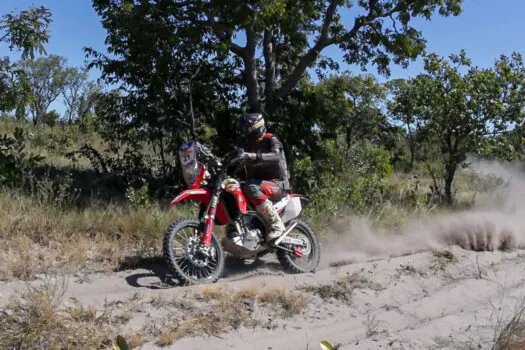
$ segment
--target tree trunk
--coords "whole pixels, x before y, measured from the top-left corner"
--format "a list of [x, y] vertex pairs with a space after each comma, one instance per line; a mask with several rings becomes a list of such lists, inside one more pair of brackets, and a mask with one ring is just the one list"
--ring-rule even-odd
[[410, 146], [409, 144], [410, 150], [410, 156], [409, 171], [412, 171], [414, 167], [416, 150], [415, 139], [411, 128], [409, 123], [407, 123], [407, 125], [409, 136], [409, 140]]
[[165, 153], [164, 148], [162, 130], [160, 133], [159, 141], [160, 151], [161, 165], [162, 169], [163, 179], [166, 179], [167, 170], [166, 168]]
[[33, 124], [36, 125], [40, 122], [41, 122], [45, 115], [45, 109], [41, 106], [37, 106], [36, 109], [35, 114], [34, 112]]
[[[347, 126], [345, 130], [346, 148], [349, 149], [350, 149], [352, 137], [352, 129], [350, 125], [348, 123]], [[337, 141], [337, 137], [336, 135], [336, 139]]]
[[265, 95], [266, 99], [265, 103], [267, 112], [271, 119], [276, 111], [276, 106], [274, 100], [275, 93], [276, 89], [276, 68], [275, 45], [275, 39], [273, 30], [267, 30], [264, 32], [263, 45], [263, 51], [265, 62]]
[[448, 205], [452, 205], [454, 201], [452, 190], [453, 181], [455, 176], [455, 174], [457, 167], [456, 163], [452, 160], [449, 160], [449, 162], [446, 167], [445, 182], [445, 194], [446, 200]]
[[247, 43], [246, 46], [246, 55], [243, 59], [245, 68], [245, 77], [247, 92], [248, 103], [248, 107], [250, 111], [260, 111], [261, 105], [259, 94], [259, 87], [257, 77], [256, 45], [256, 33], [251, 29], [247, 29], [246, 32]]

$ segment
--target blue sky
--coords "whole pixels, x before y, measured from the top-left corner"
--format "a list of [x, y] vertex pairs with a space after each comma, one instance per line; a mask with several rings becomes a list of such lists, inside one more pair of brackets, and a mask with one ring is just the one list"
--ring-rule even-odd
[[[431, 21], [419, 20], [415, 22], [418, 29], [422, 30], [427, 42], [427, 50], [443, 55], [459, 52], [463, 47], [474, 64], [484, 67], [489, 66], [502, 54], [510, 54], [514, 51], [525, 52], [525, 0], [465, 0], [464, 13], [457, 17], [434, 17]], [[46, 47], [48, 53], [56, 54], [66, 57], [70, 65], [82, 65], [85, 59], [83, 47], [91, 47], [104, 52], [105, 31], [101, 25], [100, 20], [93, 9], [89, 0], [0, 0], [0, 16], [10, 11], [24, 9], [32, 5], [42, 5], [50, 9], [53, 14], [53, 22], [51, 28], [51, 39]], [[419, 73], [422, 68], [420, 59], [405, 70], [400, 67], [392, 66], [392, 78], [405, 77]], [[338, 60], [342, 58], [336, 47], [331, 47], [322, 53]], [[7, 53], [7, 46], [0, 46], [0, 56], [7, 54], [16, 60], [18, 53]], [[52, 106], [62, 113], [63, 109], [59, 102]], [[99, 73], [93, 70], [90, 75], [93, 79], [98, 77]], [[357, 70], [356, 68], [343, 65], [343, 69]], [[369, 73], [376, 73], [373, 69]], [[350, 21], [351, 17], [345, 18]]]

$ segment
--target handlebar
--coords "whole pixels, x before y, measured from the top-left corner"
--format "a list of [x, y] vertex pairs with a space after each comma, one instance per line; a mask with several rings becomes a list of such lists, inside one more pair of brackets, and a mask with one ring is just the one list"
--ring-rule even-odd
[[241, 161], [240, 156], [244, 153], [244, 149], [238, 148], [229, 153], [221, 159], [213, 154], [210, 149], [201, 143], [197, 143], [198, 151], [204, 158], [212, 167], [226, 170], [234, 165], [235, 165]]

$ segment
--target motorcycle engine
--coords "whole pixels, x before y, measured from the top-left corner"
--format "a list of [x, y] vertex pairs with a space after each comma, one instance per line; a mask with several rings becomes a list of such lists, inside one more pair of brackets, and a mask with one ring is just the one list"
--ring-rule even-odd
[[245, 224], [248, 229], [247, 232], [238, 232], [234, 225], [229, 225], [227, 231], [227, 237], [229, 238], [236, 244], [252, 251], [254, 251], [258, 249], [262, 240], [261, 237], [262, 237], [261, 230], [254, 225], [250, 219], [247, 223], [245, 219]]

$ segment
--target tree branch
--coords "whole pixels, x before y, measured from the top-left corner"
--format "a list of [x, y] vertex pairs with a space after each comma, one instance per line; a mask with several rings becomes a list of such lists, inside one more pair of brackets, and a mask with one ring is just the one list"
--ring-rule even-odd
[[308, 66], [310, 66], [319, 57], [321, 50], [332, 44], [329, 38], [329, 29], [334, 17], [337, 8], [343, 0], [332, 0], [327, 8], [320, 34], [315, 44], [305, 55], [301, 57], [300, 61], [287, 80], [277, 93], [277, 97], [282, 98], [287, 95], [300, 79]]
[[[207, 19], [202, 23], [207, 23], [210, 27], [215, 35], [222, 41], [225, 42], [231, 52], [235, 54], [244, 59], [247, 55], [247, 47], [242, 47], [232, 42], [233, 29], [221, 23], [214, 21], [212, 13], [205, 12]], [[185, 5], [192, 3], [191, 1], [186, 1], [188, 2], [184, 2]]]
[[[350, 31], [346, 33], [340, 38], [335, 37], [330, 39], [330, 44], [336, 44], [344, 42], [349, 40], [356, 35], [359, 30], [363, 27], [369, 24], [376, 19], [381, 18], [389, 17], [393, 19], [393, 14], [401, 10], [401, 4], [397, 5], [389, 11], [385, 13], [377, 12], [374, 6], [375, 6], [376, 2], [374, 1], [370, 1], [370, 6], [368, 14], [365, 16], [360, 16], [355, 19], [354, 26]], [[395, 21], [394, 23], [394, 29], [395, 27]]]
[[244, 71], [247, 91], [248, 103], [250, 109], [256, 110], [260, 110], [259, 86], [257, 78], [257, 65], [256, 58], [257, 38], [257, 34], [252, 28], [246, 28], [246, 38], [247, 40], [245, 49], [243, 50], [245, 54], [243, 57], [244, 65]]

